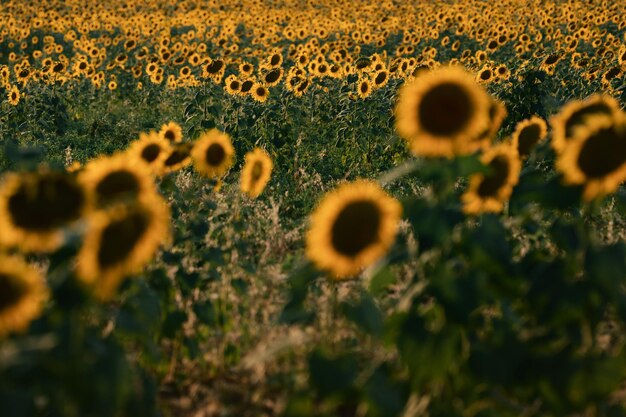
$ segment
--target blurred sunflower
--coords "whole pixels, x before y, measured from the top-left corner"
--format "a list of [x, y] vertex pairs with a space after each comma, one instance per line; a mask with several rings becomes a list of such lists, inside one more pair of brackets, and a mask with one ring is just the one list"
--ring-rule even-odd
[[550, 122], [552, 129], [552, 146], [557, 153], [561, 152], [574, 135], [576, 129], [585, 125], [588, 118], [595, 115], [612, 115], [617, 114], [620, 110], [619, 104], [613, 97], [606, 95], [595, 94], [583, 100], [577, 100], [569, 102], [561, 108], [560, 112], [556, 115], [551, 117]]
[[583, 199], [587, 201], [614, 192], [626, 178], [626, 115], [620, 113], [612, 116], [598, 115], [588, 118], [585, 125], [576, 130], [574, 137], [568, 142], [557, 158], [556, 167], [563, 175], [563, 179], [566, 184], [584, 185]]
[[42, 275], [20, 258], [0, 255], [0, 338], [14, 332], [22, 332], [26, 330], [32, 320], [39, 316], [49, 295], [45, 281]]
[[263, 150], [259, 148], [255, 148], [253, 151], [249, 152], [245, 155], [245, 159], [241, 174], [240, 185], [241, 191], [247, 194], [249, 197], [254, 198], [258, 197], [262, 192], [270, 179], [273, 168], [273, 163], [269, 155]]
[[385, 255], [394, 242], [402, 210], [400, 203], [381, 189], [379, 185], [371, 181], [360, 180], [355, 182], [342, 185], [325, 195], [311, 215], [309, 228], [306, 237], [306, 255], [318, 268], [329, 272], [333, 279], [345, 279], [353, 276]]
[[55, 250], [62, 244], [64, 236], [64, 229], [80, 219], [86, 213], [87, 205], [87, 198], [84, 190], [73, 175], [63, 172], [41, 172], [39, 173], [9, 173], [4, 177], [0, 186], [0, 243], [9, 246], [17, 246], [24, 251], [45, 252], [50, 252]]
[[547, 132], [547, 124], [543, 119], [537, 116], [534, 116], [529, 119], [523, 120], [517, 124], [512, 136], [512, 141], [513, 145], [517, 150], [521, 159], [528, 157], [532, 149], [540, 142], [545, 139]]
[[445, 67], [418, 76], [411, 82], [402, 87], [395, 110], [397, 132], [408, 142], [412, 152], [417, 155], [432, 157], [447, 157], [474, 152], [483, 145], [480, 141], [475, 141], [489, 126], [489, 112], [490, 100], [484, 89], [474, 82], [472, 77], [463, 70], [456, 67]]
[[107, 300], [111, 298], [124, 278], [139, 271], [151, 260], [159, 246], [169, 239], [169, 212], [166, 202], [159, 196], [155, 194], [141, 203], [122, 206], [117, 206], [107, 212], [98, 212], [90, 218], [87, 232], [77, 258], [76, 271], [77, 278], [93, 291], [96, 297], [103, 300]]
[[162, 134], [152, 131], [148, 133], [140, 133], [139, 139], [131, 143], [128, 150], [130, 156], [142, 161], [147, 165], [154, 174], [159, 175], [163, 169], [163, 164], [168, 155], [171, 151], [171, 146], [169, 141], [164, 138]]
[[190, 153], [197, 171], [207, 177], [216, 179], [222, 177], [228, 171], [232, 164], [234, 155], [234, 150], [229, 135], [216, 129], [211, 129], [200, 136], [195, 143]]
[[363, 99], [367, 98], [371, 93], [372, 91], [372, 84], [370, 80], [365, 76], [360, 79], [357, 84], [357, 93], [360, 98]]
[[171, 143], [178, 143], [182, 141], [183, 136], [182, 129], [180, 125], [172, 121], [162, 126], [158, 133], [159, 136], [166, 139]]
[[193, 145], [189, 143], [176, 143], [172, 148], [163, 163], [163, 169], [164, 173], [169, 173], [177, 171], [191, 164], [191, 152]]
[[481, 162], [490, 168], [490, 172], [485, 174], [475, 174], [470, 177], [468, 189], [461, 197], [463, 204], [463, 211], [468, 214], [478, 214], [484, 212], [498, 212], [502, 211], [504, 204], [509, 198], [515, 185], [518, 181], [521, 169], [521, 163], [516, 148], [508, 143], [500, 143], [487, 150], [481, 157]]
[[156, 193], [153, 177], [149, 167], [142, 163], [138, 163], [137, 159], [126, 154], [119, 154], [109, 157], [101, 157], [88, 163], [79, 175], [79, 179], [87, 191], [89, 206], [98, 209], [106, 209], [118, 204], [126, 204], [141, 200], [145, 197], [149, 197]]

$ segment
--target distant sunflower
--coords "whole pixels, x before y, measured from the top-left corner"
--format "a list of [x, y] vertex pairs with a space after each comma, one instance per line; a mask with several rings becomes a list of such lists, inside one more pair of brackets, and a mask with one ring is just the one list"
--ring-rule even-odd
[[169, 173], [177, 171], [191, 164], [191, 152], [193, 145], [189, 143], [178, 143], [173, 146], [163, 163], [163, 169], [164, 173]]
[[128, 154], [142, 161], [148, 166], [154, 174], [160, 174], [163, 169], [163, 162], [171, 150], [170, 142], [164, 138], [161, 134], [152, 131], [148, 133], [140, 133], [139, 139], [131, 143], [129, 147]]
[[488, 129], [490, 100], [484, 89], [475, 83], [470, 75], [458, 67], [445, 67], [425, 74], [421, 74], [411, 82], [402, 87], [395, 110], [397, 132], [407, 141], [413, 153], [417, 155], [436, 157], [440, 156], [447, 157], [474, 152], [482, 146], [482, 142], [474, 140]]
[[556, 169], [563, 173], [564, 182], [568, 184], [584, 185], [583, 198], [587, 201], [614, 192], [626, 178], [626, 117], [623, 113], [611, 116], [601, 115], [590, 117], [583, 126], [576, 130], [575, 134], [558, 156], [556, 163]]
[[15, 106], [19, 103], [21, 96], [21, 94], [19, 90], [16, 86], [12, 86], [8, 93], [8, 101], [11, 105]]
[[389, 80], [389, 73], [387, 70], [383, 69], [373, 74], [372, 78], [372, 82], [375, 87], [377, 88], [381, 88], [385, 86], [388, 82]]
[[273, 163], [269, 155], [263, 150], [259, 148], [255, 148], [253, 151], [249, 152], [245, 155], [245, 159], [241, 174], [240, 187], [242, 191], [252, 198], [258, 197], [262, 192], [270, 179], [273, 168]]
[[550, 124], [552, 128], [552, 146], [557, 153], [563, 150], [568, 142], [574, 135], [576, 129], [585, 125], [588, 118], [595, 115], [612, 115], [617, 114], [620, 110], [619, 104], [613, 97], [606, 95], [595, 94], [583, 100], [577, 100], [571, 101], [562, 107], [559, 113], [550, 119]]
[[219, 178], [226, 174], [232, 164], [234, 155], [234, 150], [229, 135], [216, 129], [211, 129], [200, 136], [195, 143], [191, 151], [191, 155], [196, 169], [201, 174], [210, 178]]
[[154, 255], [159, 246], [169, 239], [169, 213], [167, 205], [159, 195], [155, 194], [140, 204], [133, 204], [125, 206], [118, 206], [106, 212], [100, 212], [90, 217], [88, 228], [82, 247], [77, 257], [76, 274], [79, 280], [92, 289], [97, 298], [107, 300], [113, 296], [119, 285], [126, 276], [139, 272]]
[[476, 77], [476, 82], [483, 83], [489, 83], [495, 79], [495, 74], [493, 70], [490, 66], [484, 66], [478, 73]]
[[231, 75], [226, 78], [225, 83], [225, 89], [228, 94], [233, 95], [240, 95], [241, 91], [242, 83], [239, 79], [237, 79], [235, 75]]
[[32, 320], [39, 316], [48, 297], [48, 290], [43, 277], [37, 270], [31, 267], [20, 258], [0, 255], [0, 338], [14, 332], [22, 332], [26, 330]]
[[475, 174], [470, 177], [468, 189], [461, 197], [463, 204], [463, 211], [468, 214], [478, 214], [484, 212], [498, 212], [502, 211], [504, 204], [509, 198], [512, 192], [514, 185], [518, 182], [521, 169], [521, 163], [516, 149], [510, 143], [500, 143], [487, 150], [481, 157], [481, 162], [490, 168], [490, 172], [485, 174]]
[[258, 102], [265, 102], [269, 96], [269, 92], [268, 88], [264, 85], [260, 83], [255, 83], [252, 87], [250, 91], [250, 93], [254, 99]]
[[513, 145], [518, 151], [520, 158], [527, 158], [535, 145], [544, 140], [547, 134], [547, 126], [545, 121], [541, 118], [537, 116], [534, 116], [529, 119], [524, 120], [518, 123], [512, 137]]
[[79, 175], [79, 180], [86, 188], [90, 207], [97, 209], [107, 209], [118, 204], [130, 204], [147, 196], [149, 197], [156, 193], [155, 187], [151, 171], [144, 163], [138, 163], [137, 159], [126, 154], [120, 154], [109, 157], [101, 157], [88, 163]]
[[73, 175], [63, 172], [42, 172], [40, 173], [12, 173], [5, 175], [0, 185], [0, 243], [9, 246], [19, 246], [23, 251], [46, 252], [54, 251], [62, 244], [64, 236], [64, 229], [80, 219], [87, 211], [87, 198], [84, 190]]
[[172, 121], [163, 125], [160, 130], [158, 134], [167, 140], [171, 143], [178, 143], [182, 141], [183, 135], [182, 129], [180, 125]]
[[402, 210], [401, 204], [372, 181], [360, 180], [355, 182], [342, 185], [325, 195], [311, 215], [309, 228], [306, 237], [306, 256], [320, 269], [328, 271], [334, 279], [345, 279], [353, 276], [385, 255], [394, 242]]
[[357, 86], [357, 93], [360, 98], [363, 99], [367, 98], [371, 93], [372, 91], [372, 84], [370, 80], [366, 77], [363, 77], [358, 81]]

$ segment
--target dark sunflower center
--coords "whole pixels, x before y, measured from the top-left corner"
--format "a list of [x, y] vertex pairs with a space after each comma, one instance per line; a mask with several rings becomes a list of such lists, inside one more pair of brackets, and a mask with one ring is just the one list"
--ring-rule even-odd
[[480, 78], [485, 81], [490, 79], [491, 77], [491, 71], [489, 70], [485, 70], [481, 72]]
[[336, 251], [345, 256], [354, 257], [378, 240], [381, 217], [380, 210], [374, 202], [366, 200], [350, 202], [343, 208], [333, 223], [331, 231], [332, 246]]
[[53, 230], [79, 218], [85, 202], [85, 196], [83, 190], [71, 177], [57, 174], [51, 174], [39, 177], [32, 183], [23, 183], [8, 200], [8, 208], [13, 224], [26, 230], [43, 231]]
[[566, 120], [565, 125], [565, 132], [566, 138], [572, 138], [574, 133], [575, 128], [583, 124], [588, 116], [596, 114], [605, 114], [609, 115], [612, 114], [613, 109], [606, 104], [601, 102], [599, 103], [593, 104], [582, 107], [572, 113], [570, 117]]
[[100, 268], [104, 269], [112, 267], [122, 262], [129, 257], [130, 253], [140, 240], [148, 228], [149, 220], [146, 213], [141, 211], [135, 211], [123, 218], [112, 222], [103, 230], [100, 240], [100, 244], [97, 256]]
[[252, 87], [254, 83], [251, 81], [249, 80], [242, 82], [241, 91], [244, 93], [249, 92]]
[[221, 144], [214, 143], [210, 145], [207, 149], [206, 154], [206, 161], [209, 165], [214, 166], [219, 166], [223, 161], [226, 155], [224, 148]]
[[540, 126], [536, 124], [532, 124], [523, 128], [518, 137], [518, 151], [521, 156], [525, 156], [529, 154], [532, 148], [536, 145], [540, 138], [541, 130]]
[[278, 54], [274, 54], [271, 58], [270, 63], [273, 66], [278, 65], [280, 61], [280, 56]]
[[362, 82], [360, 88], [361, 93], [367, 93], [369, 89], [369, 84], [366, 82]]
[[208, 64], [206, 68], [208, 73], [212, 74], [216, 74], [222, 69], [223, 65], [223, 61], [219, 60], [216, 60], [209, 64]]
[[626, 135], [616, 131], [613, 127], [601, 130], [586, 140], [582, 146], [577, 162], [579, 167], [587, 177], [594, 178], [600, 178], [605, 176], [616, 170], [626, 162]]
[[136, 176], [131, 172], [124, 170], [118, 170], [107, 174], [97, 185], [95, 189], [99, 205], [101, 206], [114, 201], [118, 201], [129, 198], [132, 198], [139, 194], [140, 188], [139, 182]]
[[259, 87], [256, 91], [256, 94], [260, 97], [261, 97], [265, 96], [265, 92], [266, 93], [264, 88], [263, 87]]
[[554, 64], [558, 61], [559, 57], [558, 56], [553, 54], [553, 55], [548, 56], [545, 61], [546, 66], [547, 65], [551, 65]]
[[15, 305], [23, 296], [25, 292], [23, 288], [15, 283], [15, 278], [5, 273], [0, 273], [0, 312], [1, 312]]
[[498, 191], [506, 184], [509, 173], [509, 162], [507, 158], [503, 156], [496, 156], [488, 165], [491, 169], [490, 173], [486, 174], [479, 186], [477, 192], [480, 197], [491, 197], [497, 194]]
[[181, 146], [174, 149], [165, 161], [164, 164], [166, 167], [170, 167], [182, 162], [189, 157], [189, 150], [190, 150], [188, 146]]
[[141, 158], [147, 162], [150, 163], [156, 160], [158, 157], [161, 151], [161, 147], [159, 145], [155, 144], [150, 144], [143, 148], [143, 149], [141, 153]]
[[232, 81], [230, 85], [230, 87], [232, 90], [236, 90], [240, 88], [240, 83], [237, 81]]
[[261, 177], [263, 172], [263, 167], [261, 162], [259, 161], [255, 161], [251, 171], [251, 181], [254, 182], [258, 181]]
[[418, 111], [418, 115], [420, 123], [425, 130], [437, 136], [449, 136], [460, 132], [465, 128], [472, 118], [474, 112], [471, 99], [468, 93], [462, 86], [450, 82], [438, 85], [426, 92], [419, 104]]
[[176, 137], [175, 133], [171, 130], [169, 129], [165, 132], [164, 137], [170, 141], [174, 141]]
[[265, 79], [265, 81], [269, 83], [273, 83], [277, 81], [280, 77], [281, 74], [279, 69], [274, 69], [266, 74]]
[[387, 78], [387, 74], [386, 72], [382, 72], [378, 74], [375, 79], [375, 83], [378, 85], [383, 84]]

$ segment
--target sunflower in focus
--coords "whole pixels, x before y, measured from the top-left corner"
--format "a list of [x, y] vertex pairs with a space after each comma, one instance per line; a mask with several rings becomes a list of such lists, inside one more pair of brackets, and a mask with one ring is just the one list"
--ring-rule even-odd
[[585, 125], [576, 130], [574, 137], [569, 141], [557, 158], [556, 169], [562, 173], [564, 182], [573, 185], [584, 185], [583, 199], [587, 201], [614, 192], [626, 178], [626, 115], [619, 113], [613, 116], [599, 115], [588, 118]]
[[377, 184], [371, 181], [361, 180], [343, 185], [325, 195], [311, 215], [309, 228], [306, 237], [306, 255], [319, 269], [328, 271], [334, 279], [345, 279], [353, 276], [385, 255], [394, 242], [402, 210], [401, 204], [397, 200], [390, 196]]
[[156, 194], [156, 190], [150, 168], [133, 157], [126, 154], [119, 154], [109, 157], [101, 157], [88, 163], [79, 175], [79, 180], [84, 186], [87, 191], [89, 206], [96, 209], [107, 209], [114, 205], [131, 203]]
[[139, 139], [131, 143], [128, 152], [130, 156], [142, 161], [146, 164], [155, 175], [157, 175], [161, 173], [163, 169], [163, 164], [171, 150], [170, 142], [164, 138], [162, 134], [152, 131], [148, 133], [140, 133]]
[[550, 118], [550, 124], [552, 128], [552, 147], [558, 153], [562, 151], [568, 142], [574, 135], [576, 129], [585, 125], [588, 118], [595, 115], [612, 115], [617, 114], [620, 110], [619, 104], [613, 97], [606, 95], [595, 94], [583, 100], [578, 100], [572, 101], [563, 106], [558, 114]]
[[545, 139], [547, 132], [547, 124], [543, 119], [537, 116], [534, 116], [529, 119], [523, 120], [517, 124], [512, 136], [513, 145], [518, 151], [519, 155], [522, 159], [528, 157], [532, 149], [540, 142]]
[[176, 144], [172, 146], [170, 151], [163, 163], [163, 169], [164, 173], [169, 173], [177, 171], [191, 164], [192, 161], [191, 156], [191, 150], [193, 149], [193, 145], [189, 143], [181, 143]]
[[234, 155], [234, 150], [229, 135], [216, 129], [211, 129], [200, 136], [195, 143], [190, 153], [197, 171], [207, 177], [216, 179], [222, 177], [228, 171], [232, 164]]
[[360, 98], [363, 99], [367, 98], [372, 92], [373, 90], [371, 81], [365, 76], [360, 79], [359, 80], [357, 84], [357, 93]]
[[470, 177], [468, 189], [461, 197], [463, 204], [463, 211], [468, 214], [478, 214], [484, 212], [500, 212], [511, 195], [513, 188], [518, 182], [521, 169], [521, 163], [516, 149], [511, 143], [500, 143], [487, 150], [480, 158], [481, 162], [490, 168], [490, 172], [483, 174], [475, 174]]
[[167, 140], [171, 143], [178, 143], [182, 141], [183, 136], [182, 129], [180, 125], [174, 122], [170, 122], [163, 125], [158, 133], [159, 136]]
[[140, 203], [117, 206], [108, 211], [101, 211], [90, 217], [87, 232], [77, 258], [76, 271], [77, 278], [94, 292], [97, 298], [107, 300], [111, 298], [125, 277], [138, 272], [151, 260], [159, 247], [169, 239], [169, 210], [163, 198], [155, 194]]
[[0, 244], [13, 247], [17, 246], [26, 252], [50, 252], [59, 248], [64, 239], [64, 229], [70, 226], [81, 218], [87, 211], [87, 197], [84, 189], [71, 174], [63, 172], [41, 172], [39, 173], [12, 173], [5, 175], [0, 184]]
[[20, 258], [0, 255], [0, 338], [14, 332], [22, 332], [27, 329], [31, 321], [40, 315], [49, 294], [44, 278], [38, 271], [31, 267]]
[[462, 69], [455, 67], [446, 67], [419, 75], [411, 82], [402, 87], [395, 110], [397, 131], [409, 144], [411, 151], [417, 155], [432, 157], [447, 157], [474, 152], [482, 146], [482, 142], [475, 140], [488, 129], [490, 100], [484, 89], [474, 82], [473, 78]]
[[255, 101], [262, 103], [266, 101], [269, 96], [269, 90], [266, 86], [261, 83], [255, 83], [252, 87], [250, 91], [250, 93]]
[[240, 188], [242, 192], [246, 193], [249, 197], [254, 198], [258, 197], [262, 192], [270, 179], [273, 168], [273, 163], [269, 155], [263, 150], [259, 148], [255, 148], [253, 151], [249, 152], [245, 155], [245, 159], [241, 174], [240, 184]]
[[8, 101], [11, 105], [15, 106], [19, 103], [21, 96], [19, 89], [15, 86], [12, 86], [8, 93]]

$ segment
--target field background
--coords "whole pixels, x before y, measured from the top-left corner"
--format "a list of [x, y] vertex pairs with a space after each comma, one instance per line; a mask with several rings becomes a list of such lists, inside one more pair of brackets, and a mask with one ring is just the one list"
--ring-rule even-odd
[[[435, 160], [416, 158], [396, 131], [394, 112], [399, 87], [423, 73], [449, 63], [464, 66], [491, 95], [504, 102], [508, 113], [493, 142], [507, 141], [520, 121], [535, 115], [547, 121], [568, 102], [602, 92], [625, 104], [626, 17], [623, 2], [543, 1], [328, 1], [111, 1], [98, 4], [73, 1], [11, 1], [0, 4], [0, 75], [3, 99], [0, 105], [0, 173], [64, 169], [125, 150], [140, 135], [173, 121], [183, 128], [184, 141], [193, 143], [201, 133], [214, 127], [230, 135], [236, 154], [233, 166], [218, 187], [189, 166], [155, 180], [171, 211], [172, 238], [139, 273], [126, 280], [114, 299], [104, 303], [91, 299], [72, 280], [72, 258], [80, 246], [80, 238], [52, 254], [28, 254], [28, 261], [46, 274], [54, 298], [27, 332], [0, 340], [0, 407], [6, 416], [410, 416], [625, 415], [621, 385], [626, 379], [623, 328], [626, 317], [626, 250], [623, 211], [626, 197], [619, 192], [589, 204], [580, 202], [580, 189], [564, 186], [553, 168], [555, 156], [547, 137], [524, 163], [520, 183], [504, 213], [464, 217], [458, 201], [470, 175], [481, 170], [475, 155]], [[369, 269], [357, 280], [335, 283], [305, 261], [304, 250], [308, 216], [322, 197], [340, 183], [361, 178], [383, 181], [385, 190], [403, 203], [405, 213], [394, 247], [383, 262]], [[270, 181], [258, 199], [247, 198], [238, 187], [245, 153], [256, 147], [264, 148], [275, 164]], [[228, 79], [262, 81], [273, 53], [281, 56], [281, 79], [265, 100], [227, 89]], [[319, 72], [319, 62], [339, 67], [336, 77]], [[301, 95], [288, 84], [289, 74], [300, 78]], [[373, 82], [382, 69], [389, 78], [380, 88]], [[246, 61], [255, 69], [247, 76], [238, 65]], [[220, 59], [225, 67], [212, 75], [211, 64]], [[489, 80], [479, 79], [485, 68], [494, 71]], [[365, 80], [372, 92], [359, 93]], [[19, 90], [17, 103], [10, 93]]]

